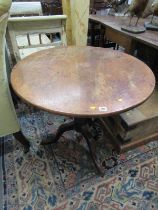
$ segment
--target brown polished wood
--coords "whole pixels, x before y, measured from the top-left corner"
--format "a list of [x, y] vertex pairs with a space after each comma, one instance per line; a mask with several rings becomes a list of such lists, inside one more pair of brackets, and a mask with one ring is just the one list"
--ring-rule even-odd
[[[90, 14], [89, 19], [91, 22], [92, 23], [97, 23], [102, 24], [105, 28], [105, 37], [111, 41], [112, 41], [125, 48], [125, 51], [130, 54], [133, 54], [135, 47], [135, 45], [138, 41], [138, 43], [142, 43], [155, 49], [158, 49], [158, 31], [145, 30], [147, 31], [141, 34], [135, 34], [131, 33], [121, 30], [121, 27], [129, 24], [129, 17], [113, 16], [103, 16], [91, 15]], [[139, 21], [139, 25], [143, 26], [144, 22], [150, 22], [150, 19], [142, 19]], [[134, 17], [132, 22], [135, 22], [135, 18]]]
[[127, 54], [109, 49], [89, 47], [67, 47], [65, 48], [60, 48], [44, 50], [33, 54], [20, 61], [13, 69], [11, 76], [11, 83], [14, 90], [22, 99], [35, 106], [54, 113], [80, 117], [98, 117], [109, 115], [129, 109], [138, 105], [145, 101], [152, 94], [155, 84], [155, 79], [153, 73], [144, 63], [133, 57]]

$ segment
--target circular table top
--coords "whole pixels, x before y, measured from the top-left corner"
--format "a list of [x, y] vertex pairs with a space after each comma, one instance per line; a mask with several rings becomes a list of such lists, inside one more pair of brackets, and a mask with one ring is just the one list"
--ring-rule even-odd
[[152, 94], [155, 84], [155, 78], [152, 72], [147, 65], [135, 58], [127, 54], [109, 49], [92, 47], [67, 47], [63, 48], [56, 48], [44, 50], [33, 54], [20, 61], [13, 69], [11, 76], [11, 83], [14, 90], [23, 100], [35, 106], [54, 113], [65, 115], [80, 117], [84, 117], [105, 116], [124, 111], [140, 104], [146, 100]]

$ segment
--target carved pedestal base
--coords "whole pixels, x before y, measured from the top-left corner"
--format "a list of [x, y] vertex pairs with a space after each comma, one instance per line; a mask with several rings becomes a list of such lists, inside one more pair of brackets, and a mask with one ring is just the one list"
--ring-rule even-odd
[[95, 147], [96, 149], [95, 142], [95, 138], [91, 132], [90, 130], [90, 126], [91, 126], [93, 122], [91, 119], [87, 118], [75, 118], [74, 120], [68, 123], [62, 124], [58, 129], [56, 133], [52, 139], [53, 140], [49, 139], [47, 140], [49, 141], [43, 142], [42, 141], [42, 145], [45, 145], [55, 143], [59, 140], [63, 133], [67, 131], [74, 130], [80, 133], [85, 139], [88, 146], [90, 155], [92, 160], [94, 164], [94, 165], [101, 176], [105, 175], [104, 174], [104, 170], [100, 164], [98, 162], [96, 156]]

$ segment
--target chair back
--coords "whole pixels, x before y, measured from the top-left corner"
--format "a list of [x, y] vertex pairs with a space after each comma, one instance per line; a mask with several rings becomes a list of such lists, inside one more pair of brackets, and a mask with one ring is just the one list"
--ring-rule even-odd
[[34, 15], [39, 16], [43, 15], [42, 8], [42, 6], [40, 2], [30, 2], [32, 3], [28, 2], [12, 2], [12, 4], [10, 10], [10, 16], [32, 16]]
[[68, 18], [64, 15], [57, 15], [53, 16], [43, 16], [21, 17], [13, 17], [9, 18], [8, 23], [8, 35], [10, 44], [11, 52], [14, 56], [15, 61], [17, 62], [26, 56], [34, 52], [36, 52], [40, 50], [58, 46], [65, 46], [67, 45], [65, 29], [66, 25], [66, 18]]

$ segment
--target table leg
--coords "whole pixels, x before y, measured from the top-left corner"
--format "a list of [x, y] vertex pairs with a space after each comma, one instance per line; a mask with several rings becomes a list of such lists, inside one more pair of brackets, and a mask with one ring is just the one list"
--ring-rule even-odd
[[51, 139], [49, 139], [41, 143], [43, 145], [45, 145], [55, 143], [58, 141], [64, 132], [69, 131], [74, 129], [74, 121], [67, 123], [60, 125], [60, 126], [57, 131], [55, 135], [51, 137], [53, 138]]
[[88, 146], [90, 155], [92, 160], [94, 164], [94, 165], [101, 176], [104, 176], [104, 170], [102, 166], [97, 161], [95, 149], [96, 148], [94, 144], [94, 140], [95, 141], [91, 133], [88, 128], [88, 126], [81, 126], [79, 130], [81, 134], [82, 134], [85, 139]]
[[90, 33], [91, 39], [91, 44], [90, 42], [91, 46], [94, 46], [95, 44], [95, 25], [92, 21], [91, 26], [91, 35]]
[[29, 151], [30, 145], [29, 141], [28, 141], [22, 133], [21, 131], [14, 133], [13, 135], [17, 141], [18, 140], [24, 147], [24, 152], [27, 153]]
[[63, 133], [67, 131], [74, 130], [82, 134], [85, 139], [88, 146], [90, 155], [92, 160], [94, 164], [94, 165], [101, 176], [105, 175], [104, 174], [104, 170], [100, 164], [97, 161], [95, 150], [95, 148], [94, 144], [95, 140], [89, 129], [93, 122], [92, 121], [90, 118], [75, 118], [72, 122], [66, 123], [61, 125], [58, 129], [56, 133], [53, 137], [53, 138], [47, 141], [40, 143], [44, 145], [55, 143], [59, 140]]

